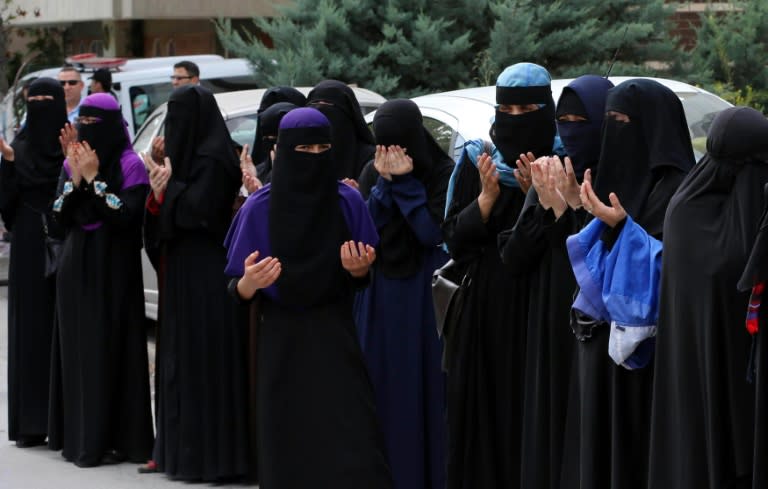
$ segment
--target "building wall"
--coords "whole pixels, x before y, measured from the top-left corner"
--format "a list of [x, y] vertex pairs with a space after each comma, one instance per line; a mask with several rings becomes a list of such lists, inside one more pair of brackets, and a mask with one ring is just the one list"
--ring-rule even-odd
[[49, 24], [109, 20], [152, 19], [203, 19], [219, 17], [235, 17], [240, 18], [258, 16], [275, 16], [275, 5], [290, 3], [290, 0], [13, 0], [15, 5], [29, 12], [26, 16], [14, 22], [19, 25]]

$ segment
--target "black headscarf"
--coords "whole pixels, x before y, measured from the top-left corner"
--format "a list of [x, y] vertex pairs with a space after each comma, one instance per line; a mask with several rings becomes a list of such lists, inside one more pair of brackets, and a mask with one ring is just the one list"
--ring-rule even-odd
[[366, 163], [372, 159], [375, 153], [375, 147], [373, 137], [364, 120], [360, 106], [351, 88], [342, 82], [334, 80], [326, 80], [317, 84], [308, 95], [308, 105], [318, 109], [330, 120], [332, 128], [333, 161], [335, 166], [337, 179], [349, 178], [357, 179]]
[[[424, 126], [422, 115], [417, 105], [410, 100], [398, 99], [389, 101], [379, 107], [374, 118], [373, 128], [377, 144], [386, 146], [397, 145], [407, 149], [407, 155], [412, 158], [414, 168], [411, 175], [416, 178], [424, 185], [430, 214], [438, 226], [442, 224], [448, 183], [454, 164], [453, 160], [444, 152]], [[398, 208], [395, 208], [393, 218], [379, 230], [380, 242], [377, 251], [377, 269], [386, 276], [392, 278], [403, 278], [411, 276], [419, 270], [423, 255], [423, 247]], [[367, 197], [379, 176], [371, 161], [365, 168], [360, 178], [360, 191]]]
[[283, 269], [276, 283], [281, 303], [305, 307], [316, 305], [332, 300], [344, 289], [345, 272], [341, 266], [340, 255], [341, 244], [349, 239], [350, 233], [340, 206], [338, 183], [334, 173], [331, 150], [317, 154], [295, 151], [296, 145], [329, 143], [331, 139], [330, 123], [317, 109], [301, 108], [292, 111], [283, 118], [280, 125], [269, 199], [269, 236], [272, 254], [280, 260]]
[[43, 95], [53, 96], [53, 100], [27, 101], [27, 118], [24, 126], [12, 143], [15, 153], [15, 160], [14, 165], [22, 183], [32, 185], [43, 185], [48, 184], [55, 187], [61, 171], [64, 157], [59, 140], [60, 131], [68, 121], [64, 92], [59, 82], [51, 78], [38, 78], [29, 86], [28, 97]]
[[[716, 116], [710, 128], [707, 140], [707, 154], [704, 159], [711, 159], [737, 168], [755, 166], [764, 167], [768, 166], [768, 119], [756, 110], [744, 107], [736, 107], [727, 109]], [[744, 236], [743, 242], [747, 244], [753, 243], [749, 259], [738, 285], [740, 290], [747, 290], [757, 283], [768, 281], [768, 184], [760, 190], [757, 179], [745, 179], [741, 187], [735, 188], [731, 192], [740, 193], [747, 191], [751, 194], [761, 190], [761, 202], [763, 209], [756, 236]]]
[[253, 160], [257, 167], [258, 178], [265, 184], [271, 180], [272, 162], [270, 156], [270, 152], [276, 141], [279, 128], [279, 124], [283, 116], [298, 106], [287, 102], [279, 102], [272, 105], [258, 115], [258, 124], [257, 137], [262, 138], [255, 141], [253, 145], [259, 145], [261, 149], [259, 153], [264, 155], [261, 160]]
[[239, 179], [240, 171], [239, 161], [233, 149], [231, 137], [212, 93], [206, 88], [196, 85], [186, 85], [177, 88], [172, 92], [168, 102], [168, 107], [165, 122], [165, 153], [171, 160], [174, 176], [184, 183], [193, 172], [195, 163], [204, 159], [213, 160], [224, 166], [227, 172]]
[[81, 104], [79, 112], [79, 117], [98, 117], [98, 122], [77, 125], [78, 140], [87, 142], [94, 149], [99, 160], [99, 173], [113, 192], [122, 188], [123, 176], [121, 157], [128, 144], [128, 137], [120, 108], [116, 100], [111, 95], [104, 93], [98, 93], [87, 96]]
[[682, 177], [692, 168], [695, 163], [689, 132], [681, 102], [674, 92], [656, 81], [645, 79], [632, 79], [624, 82], [609, 90], [605, 109], [628, 115], [631, 122], [620, 122], [606, 115], [603, 125], [600, 159], [594, 179], [594, 191], [600, 199], [607, 204], [609, 193], [614, 192], [629, 215], [651, 234], [661, 233], [665, 211], [671, 196], [680, 183], [674, 179], [664, 179], [665, 175], [672, 173]]
[[[307, 99], [302, 93], [293, 87], [283, 86], [269, 88], [262, 96], [257, 114], [259, 114], [257, 126], [251, 154], [253, 162], [257, 164], [264, 161], [269, 155], [273, 142], [266, 150], [261, 143], [264, 136], [261, 119], [260, 115], [269, 108], [276, 104], [283, 103], [289, 103], [297, 107], [302, 107], [306, 105]], [[274, 130], [271, 134], [276, 136], [277, 132], [277, 124], [275, 124]]]

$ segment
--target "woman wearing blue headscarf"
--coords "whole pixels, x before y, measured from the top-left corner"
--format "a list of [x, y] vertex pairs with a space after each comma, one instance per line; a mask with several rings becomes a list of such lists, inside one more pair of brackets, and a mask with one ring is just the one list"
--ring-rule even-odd
[[576, 285], [565, 247], [567, 236], [578, 231], [585, 217], [577, 194], [568, 203], [557, 191], [557, 182], [571, 181], [576, 188], [586, 168], [594, 168], [599, 157], [601, 128], [607, 91], [614, 85], [603, 77], [588, 75], [576, 79], [564, 88], [557, 107], [557, 127], [568, 155], [563, 166], [559, 158], [539, 158], [531, 167], [533, 187], [528, 192], [523, 209], [515, 226], [499, 235], [499, 246], [503, 263], [516, 274], [531, 274], [531, 282], [526, 339], [523, 396], [523, 424], [521, 458], [521, 488], [559, 488], [564, 445], [571, 367], [575, 341], [568, 331], [570, 307]]
[[539, 156], [551, 154], [555, 141], [555, 106], [552, 99], [549, 74], [543, 67], [529, 63], [519, 63], [504, 70], [497, 79], [497, 112], [489, 135], [494, 144], [484, 151], [484, 141], [469, 141], [452, 175], [448, 192], [446, 218], [443, 227], [445, 241], [453, 259], [467, 265], [472, 280], [452, 329], [445, 331], [449, 444], [448, 457], [448, 488], [514, 488], [520, 485], [519, 467], [522, 405], [521, 400], [530, 281], [529, 272], [520, 274], [503, 266], [497, 246], [497, 236], [501, 231], [514, 227], [526, 196], [511, 167], [521, 154], [530, 153]]

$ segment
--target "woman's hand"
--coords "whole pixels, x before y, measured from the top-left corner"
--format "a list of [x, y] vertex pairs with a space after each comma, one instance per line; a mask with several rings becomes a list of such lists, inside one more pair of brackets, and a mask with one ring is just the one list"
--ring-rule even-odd
[[246, 190], [249, 195], [255, 192], [260, 189], [263, 185], [261, 181], [254, 175], [245, 169], [242, 169], [242, 183]]
[[70, 171], [70, 177], [74, 186], [76, 187], [80, 185], [82, 178], [78, 156], [76, 149], [79, 143], [73, 142], [68, 144], [66, 154]]
[[487, 223], [491, 211], [500, 193], [499, 180], [499, 176], [491, 157], [486, 152], [478, 157], [477, 164], [478, 170], [480, 174], [481, 185], [482, 189], [478, 199], [478, 203], [483, 221]]
[[0, 154], [2, 154], [2, 161], [13, 162], [15, 158], [15, 152], [13, 148], [3, 139], [5, 138], [0, 137]]
[[164, 161], [165, 157], [164, 146], [164, 137], [160, 136], [156, 136], [153, 140], [151, 146], [150, 153], [152, 160], [158, 164]]
[[389, 170], [388, 152], [386, 147], [382, 145], [377, 145], [376, 148], [374, 162], [374, 167], [380, 175], [387, 180], [391, 180], [391, 176]]
[[245, 300], [250, 300], [259, 289], [263, 289], [268, 287], [275, 283], [281, 272], [281, 264], [277, 258], [271, 257], [267, 257], [257, 261], [260, 252], [256, 251], [247, 256], [244, 262], [244, 274], [237, 283], [237, 291], [241, 298]]
[[71, 144], [77, 142], [77, 131], [68, 121], [60, 132], [59, 140], [62, 148], [62, 152], [67, 156], [70, 149]]
[[[581, 187], [577, 181], [570, 157], [565, 157], [564, 171], [559, 171], [557, 174], [557, 187], [560, 193], [571, 208], [575, 210], [582, 207], [581, 199], [580, 197]], [[560, 164], [560, 160], [558, 156], [553, 157], [557, 162], [560, 168], [564, 168]]]
[[257, 175], [256, 167], [253, 163], [252, 158], [249, 151], [249, 145], [245, 144], [242, 149], [240, 156], [240, 167], [243, 172], [246, 172], [255, 178]]
[[83, 141], [82, 143], [77, 143], [74, 150], [76, 154], [80, 175], [85, 179], [87, 183], [91, 183], [98, 173], [99, 167], [99, 160], [95, 150], [91, 148], [87, 141]]
[[348, 241], [341, 245], [340, 253], [343, 268], [350, 273], [353, 278], [361, 278], [367, 275], [370, 267], [376, 259], [376, 254], [375, 250], [372, 246], [363, 244], [361, 241], [356, 245], [354, 241]]
[[558, 219], [565, 211], [567, 207], [567, 203], [558, 190], [557, 185], [557, 173], [562, 171], [562, 167], [560, 161], [553, 158], [545, 157], [540, 158], [530, 165], [531, 169], [532, 184], [536, 191], [541, 205], [545, 209], [552, 209]]
[[142, 153], [142, 157], [149, 172], [150, 183], [153, 193], [155, 201], [162, 202], [165, 191], [169, 180], [172, 175], [172, 168], [170, 159], [167, 156], [163, 165], [157, 164], [150, 155]]
[[591, 183], [591, 170], [587, 169], [585, 173], [583, 182], [581, 187], [580, 198], [585, 210], [612, 228], [623, 221], [627, 216], [626, 210], [622, 207], [618, 198], [614, 192], [609, 193], [610, 207], [601, 202], [594, 192]]
[[341, 182], [359, 191], [359, 185], [357, 181], [353, 179], [349, 178], [344, 178]]
[[404, 148], [397, 146], [390, 146], [387, 150], [389, 156], [388, 160], [389, 164], [389, 175], [405, 175], [411, 173], [413, 170], [413, 161], [411, 157], [407, 156]]
[[516, 163], [517, 168], [514, 172], [514, 175], [520, 186], [522, 192], [526, 195], [532, 184], [531, 165], [536, 159], [534, 154], [530, 152], [518, 155], [520, 156]]

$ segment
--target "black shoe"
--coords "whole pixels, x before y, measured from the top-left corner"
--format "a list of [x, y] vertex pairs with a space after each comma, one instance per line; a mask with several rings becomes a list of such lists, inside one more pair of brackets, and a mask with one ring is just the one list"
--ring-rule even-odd
[[37, 446], [46, 445], [46, 435], [39, 435], [37, 436], [24, 436], [18, 437], [15, 443], [17, 447], [22, 448], [27, 448]]
[[126, 461], [129, 458], [124, 454], [116, 450], [109, 450], [102, 456], [101, 460], [101, 464], [104, 465], [118, 464]]

